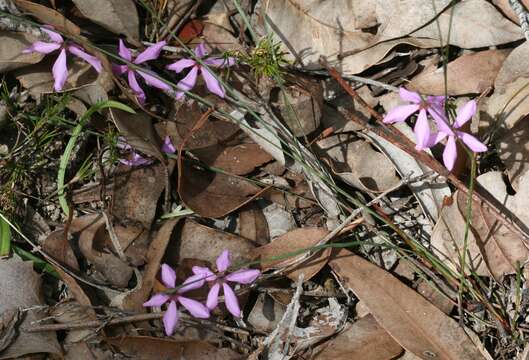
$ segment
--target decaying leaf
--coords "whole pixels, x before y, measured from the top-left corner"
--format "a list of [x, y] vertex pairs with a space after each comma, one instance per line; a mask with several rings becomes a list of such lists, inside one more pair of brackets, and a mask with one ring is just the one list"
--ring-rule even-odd
[[42, 244], [43, 249], [51, 256], [56, 260], [72, 269], [79, 271], [79, 265], [70, 243], [63, 229], [52, 231], [49, 235], [48, 235]]
[[18, 328], [19, 324], [23, 317], [23, 315], [18, 309], [14, 308], [13, 309], [9, 309], [0, 314], [0, 353], [10, 346], [16, 339], [18, 335]]
[[[293, 230], [275, 239], [269, 244], [256, 248], [252, 253], [264, 260], [272, 257], [279, 256], [314, 246], [328, 234], [328, 230], [321, 228], [313, 228], [307, 227]], [[289, 271], [285, 275], [294, 280], [298, 279], [299, 275], [303, 274], [305, 280], [309, 280], [317, 274], [326, 264], [331, 252], [331, 248], [327, 248], [318, 251], [306, 260]], [[269, 261], [265, 261], [260, 265], [263, 270], [283, 268], [293, 263], [305, 254], [295, 256], [291, 256], [281, 260]]]
[[455, 360], [463, 359], [474, 360], [481, 360], [485, 359], [461, 327], [452, 319], [443, 313], [421, 296], [384, 270], [345, 249], [341, 249], [334, 254], [329, 264], [344, 283], [346, 287], [350, 289], [363, 301], [379, 324], [405, 349], [424, 359]]
[[76, 6], [83, 15], [97, 24], [117, 34], [121, 34], [125, 35], [130, 39], [136, 42], [140, 41], [139, 34], [139, 20], [136, 6], [133, 0], [72, 0]]
[[[519, 24], [519, 18], [514, 11], [509, 3], [509, 0], [492, 0], [492, 3], [498, 7], [510, 20], [518, 24]], [[520, 0], [520, 1], [526, 9], [529, 8], [529, 0]]]
[[275, 329], [284, 315], [286, 306], [276, 301], [267, 293], [260, 293], [253, 307], [248, 316], [248, 323], [260, 331], [270, 332]]
[[505, 131], [503, 135], [499, 137], [496, 143], [499, 150], [499, 155], [504, 164], [512, 186], [515, 190], [519, 190], [519, 182], [521, 177], [528, 173], [529, 167], [529, 123], [527, 119], [523, 121], [519, 121], [510, 129]]
[[38, 53], [30, 53], [26, 54], [22, 53], [22, 50], [28, 47], [37, 40], [34, 36], [24, 33], [5, 31], [0, 31], [0, 73], [40, 62], [45, 55]]
[[331, 340], [320, 345], [316, 351], [314, 360], [347, 360], [351, 359], [374, 360], [389, 360], [393, 359], [400, 354], [403, 350], [401, 346], [380, 326], [372, 315], [366, 315], [355, 322]]
[[[0, 314], [11, 314], [19, 308], [29, 308], [45, 304], [42, 298], [41, 291], [41, 278], [33, 269], [33, 264], [30, 262], [25, 262], [15, 256], [9, 259], [0, 259], [0, 290]], [[56, 338], [55, 333], [50, 332], [36, 333], [31, 333], [20, 330], [18, 335], [10, 345], [0, 353], [0, 359], [7, 359], [37, 353], [50, 353], [59, 356], [62, 352]], [[31, 327], [32, 323], [42, 318], [37, 311], [28, 311], [20, 324], [20, 328]], [[12, 317], [11, 322], [16, 318]]]
[[503, 92], [506, 87], [520, 77], [529, 78], [529, 60], [526, 55], [529, 51], [529, 42], [524, 42], [513, 49], [504, 61], [498, 73], [494, 82], [494, 86], [497, 91]]
[[[447, 87], [448, 95], [452, 96], [465, 94], [480, 93], [492, 86], [499, 70], [511, 50], [486, 50], [479, 52], [464, 54], [447, 65]], [[414, 90], [424, 94], [439, 95], [445, 95], [444, 74], [444, 69], [441, 67], [431, 72], [423, 72], [414, 78], [407, 86], [410, 90]]]
[[14, 0], [14, 2], [18, 8], [32, 15], [38, 19], [43, 24], [51, 25], [58, 30], [67, 34], [72, 35], [81, 35], [81, 29], [76, 25], [69, 20], [64, 17], [61, 13], [49, 7], [27, 0]]
[[487, 125], [496, 129], [504, 127], [508, 129], [512, 128], [529, 113], [529, 103], [527, 99], [529, 96], [529, 77], [520, 77], [503, 87], [498, 89], [491, 97], [487, 99], [486, 106], [486, 114], [480, 113], [480, 118], [485, 122], [484, 126]]
[[239, 213], [239, 227], [240, 235], [261, 245], [267, 244], [270, 239], [270, 233], [268, 224], [265, 216], [260, 208], [252, 204], [250, 204], [243, 208]]

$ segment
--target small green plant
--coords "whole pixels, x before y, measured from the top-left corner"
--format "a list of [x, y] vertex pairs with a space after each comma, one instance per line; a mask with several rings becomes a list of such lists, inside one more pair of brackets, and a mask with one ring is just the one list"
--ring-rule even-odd
[[284, 73], [284, 67], [290, 63], [285, 58], [286, 53], [281, 50], [281, 42], [275, 42], [270, 34], [260, 40], [257, 44], [257, 46], [247, 54], [240, 52], [233, 53], [230, 55], [236, 57], [241, 61], [248, 64], [250, 67], [252, 72], [256, 78], [264, 77], [268, 77], [280, 83]]

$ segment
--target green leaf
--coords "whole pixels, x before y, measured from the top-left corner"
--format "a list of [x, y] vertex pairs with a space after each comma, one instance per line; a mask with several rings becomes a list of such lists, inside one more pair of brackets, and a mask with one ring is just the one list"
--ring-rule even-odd
[[9, 224], [1, 218], [0, 219], [0, 257], [8, 256], [10, 252], [11, 246], [11, 233]]

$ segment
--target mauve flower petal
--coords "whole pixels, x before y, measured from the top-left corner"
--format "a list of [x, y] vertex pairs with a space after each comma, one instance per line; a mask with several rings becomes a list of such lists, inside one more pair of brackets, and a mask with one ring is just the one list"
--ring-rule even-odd
[[149, 164], [153, 163], [151, 159], [147, 159], [143, 157], [139, 154], [133, 151], [131, 159], [119, 159], [120, 163], [133, 167], [135, 167]]
[[128, 69], [127, 65], [122, 65], [112, 64], [112, 72], [116, 75], [121, 75], [125, 73]]
[[454, 125], [455, 128], [459, 128], [462, 126], [472, 118], [476, 112], [477, 108], [477, 104], [475, 100], [471, 100], [458, 109], [456, 119]]
[[166, 264], [162, 264], [161, 267], [161, 278], [164, 285], [169, 288], [175, 288], [176, 284], [176, 274], [174, 270], [168, 265]]
[[416, 139], [416, 147], [414, 147], [418, 150], [422, 150], [427, 146], [430, 139], [430, 129], [425, 109], [421, 109], [417, 118], [416, 125], [415, 123], [414, 131]]
[[414, 105], [401, 105], [397, 106], [387, 113], [383, 120], [384, 123], [389, 124], [405, 121], [407, 118], [418, 110], [419, 110], [419, 105], [412, 104]]
[[217, 58], [205, 59], [204, 62], [207, 65], [219, 68], [223, 68], [233, 66], [235, 63], [235, 59], [231, 57], [225, 59], [223, 58]]
[[154, 44], [148, 47], [142, 52], [138, 55], [134, 61], [135, 64], [140, 64], [147, 61], [156, 59], [159, 57], [163, 47], [166, 45], [166, 41], [161, 41], [159, 42]]
[[441, 131], [438, 132], [433, 134], [431, 134], [426, 147], [430, 148], [431, 147], [437, 144], [443, 140], [444, 138], [448, 136], [447, 134]]
[[185, 292], [197, 289], [203, 286], [205, 281], [203, 275], [192, 275], [185, 280], [182, 285], [177, 291], [179, 292], [177, 293], [185, 293]]
[[457, 148], [455, 139], [453, 136], [449, 136], [443, 152], [443, 161], [445, 165], [446, 168], [450, 171], [453, 169], [455, 162], [457, 158]]
[[237, 271], [236, 271], [225, 276], [225, 280], [242, 284], [248, 284], [252, 283], [259, 277], [261, 273], [259, 270], [253, 269], [242, 269]]
[[475, 137], [474, 136], [464, 132], [458, 131], [456, 132], [457, 136], [462, 139], [462, 140], [472, 151], [477, 152], [483, 152], [487, 151], [487, 146]]
[[175, 301], [171, 301], [163, 317], [163, 321], [166, 335], [171, 336], [174, 332], [178, 323], [179, 317], [177, 306]]
[[137, 72], [145, 81], [148, 85], [165, 91], [168, 91], [172, 89], [171, 86], [170, 86], [163, 81], [148, 73], [147, 72], [138, 70]]
[[229, 250], [225, 250], [217, 257], [216, 262], [217, 268], [219, 272], [223, 272], [227, 270], [231, 264]]
[[217, 276], [208, 268], [206, 267], [194, 266], [193, 265], [192, 270], [195, 275], [202, 275], [205, 280], [208, 281], [213, 281], [217, 279]]
[[61, 44], [55, 43], [50, 43], [39, 41], [37, 41], [34, 43], [29, 47], [23, 50], [22, 53], [29, 53], [36, 52], [44, 54], [48, 54], [59, 49], [61, 46]]
[[195, 60], [189, 59], [181, 59], [172, 64], [168, 65], [167, 69], [177, 72], [175, 73], [179, 73], [184, 69], [193, 66], [196, 64]]
[[181, 80], [177, 85], [178, 88], [184, 91], [188, 91], [190, 90], [195, 86], [197, 78], [198, 71], [198, 67], [194, 66], [196, 67], [191, 68], [191, 69], [184, 79]]
[[210, 92], [217, 95], [222, 98], [224, 98], [225, 93], [223, 88], [221, 84], [219, 82], [208, 70], [202, 67], [201, 71], [203, 79], [205, 80], [206, 86]]
[[102, 70], [102, 64], [98, 58], [89, 54], [84, 51], [79, 47], [74, 45], [70, 45], [72, 46], [68, 46], [68, 48], [69, 52], [78, 57], [88, 62], [99, 74]]
[[120, 136], [121, 137], [118, 137], [116, 145], [119, 149], [126, 150], [124, 151], [132, 150], [132, 147], [129, 145], [124, 137]]
[[422, 99], [418, 93], [411, 91], [408, 90], [403, 87], [399, 87], [399, 94], [402, 100], [408, 101], [416, 104], [420, 104], [422, 100]]
[[66, 50], [62, 49], [53, 66], [52, 71], [53, 76], [54, 80], [54, 87], [55, 91], [61, 91], [63, 88], [68, 76], [68, 72], [66, 58]]
[[210, 314], [209, 309], [203, 304], [195, 300], [188, 298], [180, 296], [178, 296], [178, 301], [188, 310], [191, 315], [197, 318], [209, 318]]
[[223, 283], [223, 288], [225, 303], [226, 307], [230, 313], [234, 316], [238, 318], [241, 316], [241, 311], [240, 309], [238, 300], [235, 293], [229, 285], [225, 283]]
[[198, 58], [202, 58], [206, 56], [207, 54], [207, 50], [204, 43], [201, 43], [197, 45], [194, 50], [195, 54]]
[[217, 307], [218, 303], [218, 299], [220, 288], [220, 284], [216, 283], [210, 288], [210, 289], [208, 293], [206, 304], [207, 308], [211, 310]]
[[185, 93], [180, 91], [178, 91], [174, 93], [175, 99], [180, 100], [181, 100], [185, 97]]
[[127, 48], [122, 39], [119, 39], [119, 47], [118, 54], [119, 54], [121, 58], [130, 62], [131, 62], [132, 58], [132, 54], [130, 50], [130, 49]]
[[443, 107], [446, 100], [446, 97], [444, 96], [428, 96], [427, 98], [427, 102], [432, 105], [434, 106], [438, 106]]
[[161, 150], [166, 153], [170, 154], [174, 154], [176, 151], [176, 149], [173, 144], [170, 137], [168, 136], [167, 135], [164, 139], [163, 146], [162, 144]]
[[144, 92], [137, 81], [136, 77], [134, 72], [129, 70], [127, 74], [128, 76], [128, 81], [129, 85], [136, 95], [138, 99], [138, 100], [142, 105], [145, 101], [146, 97]]
[[158, 293], [160, 294], [156, 294], [150, 298], [147, 302], [143, 303], [144, 308], [145, 307], [157, 307], [161, 306], [165, 303], [170, 299], [169, 295]]
[[434, 119], [439, 131], [443, 132], [447, 135], [452, 135], [454, 134], [452, 130], [448, 124], [448, 121], [444, 112], [443, 108], [440, 108], [436, 106], [432, 106], [427, 109], [428, 112], [432, 117]]
[[58, 33], [50, 29], [45, 27], [41, 27], [40, 30], [47, 34], [50, 39], [54, 42], [60, 44], [62, 44], [64, 41], [62, 36]]

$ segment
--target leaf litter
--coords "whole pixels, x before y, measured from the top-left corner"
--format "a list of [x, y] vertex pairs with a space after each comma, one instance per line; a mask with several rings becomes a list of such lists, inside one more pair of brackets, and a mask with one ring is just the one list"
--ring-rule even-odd
[[[0, 359], [46, 352], [50, 357], [89, 358], [261, 359], [522, 359], [527, 352], [527, 268], [529, 241], [526, 100], [529, 79], [523, 18], [527, 1], [467, 1], [344, 1], [282, 0], [186, 2], [168, 1], [136, 2], [128, 0], [62, 2], [14, 0], [1, 4], [0, 87], [0, 221], [11, 228], [0, 240], [7, 256], [0, 259], [0, 280], [4, 295], [0, 312]], [[86, 112], [91, 113], [71, 149], [69, 139]], [[69, 154], [66, 169], [60, 167], [63, 153]], [[60, 58], [65, 49], [80, 57]], [[60, 170], [64, 188], [55, 181]], [[478, 151], [469, 159], [464, 149]], [[92, 112], [103, 104], [109, 109]]]

